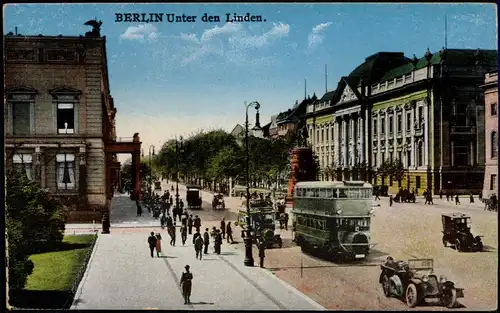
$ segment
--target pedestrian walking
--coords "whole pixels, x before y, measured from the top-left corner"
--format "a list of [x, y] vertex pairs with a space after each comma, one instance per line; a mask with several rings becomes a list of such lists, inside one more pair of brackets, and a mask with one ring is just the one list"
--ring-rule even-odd
[[174, 227], [174, 225], [172, 217], [167, 213], [165, 221], [165, 226], [166, 224], [167, 229], [171, 227]]
[[170, 226], [172, 227], [168, 227], [168, 232], [170, 236], [171, 240], [170, 239], [170, 244], [171, 246], [175, 246], [176, 240], [176, 231], [175, 226]]
[[283, 229], [284, 227], [284, 222], [285, 216], [284, 218], [284, 213], [280, 213], [279, 218], [280, 229]]
[[380, 200], [379, 194], [380, 194], [379, 190], [376, 190], [375, 193], [375, 200]]
[[163, 213], [160, 219], [161, 227], [163, 230], [165, 227], [167, 219], [165, 213]]
[[260, 267], [262, 268], [264, 267], [265, 249], [265, 245], [261, 238], [260, 240], [259, 238], [258, 246], [259, 252], [260, 263]]
[[285, 212], [284, 215], [284, 226], [286, 231], [288, 230], [288, 226], [289, 216], [287, 212]]
[[482, 192], [479, 192], [478, 197], [479, 201], [480, 201], [484, 200], [482, 198]]
[[233, 242], [234, 244], [234, 240], [232, 235], [232, 231], [231, 222], [228, 222], [226, 227], [227, 241], [227, 242], [232, 244]]
[[154, 250], [156, 246], [156, 238], [154, 232], [151, 232], [150, 236], [148, 238], [148, 242], [150, 250], [151, 257], [153, 258], [154, 256]]
[[446, 195], [446, 199], [449, 203], [450, 194], [448, 192]]
[[182, 215], [179, 215], [179, 220], [180, 218], [181, 224], [182, 226], [186, 226], [187, 228], [187, 216], [186, 218], [184, 214], [180, 214]]
[[221, 233], [223, 240], [225, 237], [226, 229], [226, 225], [225, 220], [226, 219], [222, 218], [220, 226]]
[[215, 239], [215, 243], [214, 247], [215, 249], [215, 253], [219, 255], [221, 254], [221, 247], [223, 238], [220, 230], [217, 230], [216, 233]]
[[458, 205], [460, 204], [459, 196], [458, 193], [455, 197], [455, 204]]
[[204, 247], [204, 254], [208, 254], [208, 248], [210, 241], [209, 229], [207, 227], [203, 235]]
[[201, 224], [201, 220], [197, 214], [194, 219], [193, 225], [194, 225], [196, 232], [200, 232]]
[[193, 220], [193, 216], [191, 215], [190, 214], [187, 221], [188, 227], [188, 232], [190, 236], [192, 234], [193, 222], [194, 222]]
[[137, 211], [137, 217], [143, 216], [142, 215], [142, 207], [139, 201], [137, 200], [134, 202], [136, 203]]
[[390, 207], [392, 207], [393, 201], [393, 197], [391, 194], [389, 197], [389, 201]]
[[186, 264], [185, 268], [185, 272], [183, 272], [180, 281], [180, 285], [182, 289], [182, 293], [184, 300], [184, 304], [190, 304], [190, 299], [192, 287], [192, 283], [193, 275], [190, 271], [190, 266]]
[[194, 243], [194, 246], [196, 254], [196, 258], [202, 260], [202, 251], [204, 244], [203, 238], [201, 236], [197, 236]]
[[470, 203], [474, 203], [474, 198], [472, 192], [470, 194]]
[[182, 225], [180, 229], [182, 244], [184, 246], [186, 242], [187, 238], [187, 227], [184, 225]]
[[443, 196], [443, 191], [441, 190], [440, 189], [439, 194], [440, 200], [442, 200]]
[[156, 241], [155, 245], [157, 256], [160, 257], [160, 253], [162, 252], [161, 246], [161, 242], [162, 238], [160, 234], [158, 232], [156, 235]]
[[193, 244], [194, 244], [197, 238], [197, 237], [201, 237], [201, 234], [198, 232], [196, 232], [193, 236]]

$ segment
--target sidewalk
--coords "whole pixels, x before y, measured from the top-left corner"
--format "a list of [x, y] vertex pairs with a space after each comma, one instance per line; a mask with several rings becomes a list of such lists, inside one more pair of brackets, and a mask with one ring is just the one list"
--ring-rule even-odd
[[[204, 260], [196, 260], [191, 236], [188, 236], [188, 245], [172, 247], [168, 244], [169, 239], [165, 232], [162, 247], [166, 256], [161, 258], [151, 258], [147, 244], [147, 233], [117, 234], [99, 235], [89, 265], [76, 294], [72, 309], [143, 309], [147, 308], [177, 310], [189, 309], [204, 310], [325, 310], [321, 306], [272, 275], [268, 270], [255, 267], [246, 267], [243, 263], [244, 256], [238, 251], [227, 245], [223, 245], [222, 255], [204, 255]], [[190, 265], [194, 276], [191, 305], [184, 305], [179, 284], [179, 279], [186, 263]], [[213, 251], [211, 246], [209, 252]]]

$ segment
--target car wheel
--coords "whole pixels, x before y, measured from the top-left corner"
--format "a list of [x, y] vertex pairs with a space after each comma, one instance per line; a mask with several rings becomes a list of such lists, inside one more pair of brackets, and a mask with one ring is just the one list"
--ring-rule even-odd
[[390, 281], [388, 276], [384, 274], [382, 278], [382, 282], [381, 282], [384, 294], [387, 297], [391, 297], [390, 285]]
[[448, 308], [452, 308], [456, 307], [457, 299], [456, 289], [453, 287], [451, 287], [451, 288], [445, 291], [445, 292], [442, 296], [442, 304]]
[[461, 243], [459, 239], [456, 239], [455, 242], [455, 249], [460, 252], [464, 251], [463, 250]]
[[406, 290], [405, 297], [406, 303], [408, 307], [412, 308], [416, 306], [418, 302], [418, 293], [416, 285], [412, 283], [410, 283], [407, 288]]

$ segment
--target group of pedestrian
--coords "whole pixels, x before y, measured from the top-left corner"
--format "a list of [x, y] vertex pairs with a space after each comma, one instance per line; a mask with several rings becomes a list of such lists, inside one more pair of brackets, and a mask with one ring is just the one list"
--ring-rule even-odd
[[162, 238], [161, 236], [158, 232], [155, 236], [155, 232], [151, 232], [149, 238], [148, 236], [148, 241], [150, 252], [152, 259], [154, 256], [154, 251], [156, 250], [157, 257], [160, 257], [161, 252], [162, 254], [161, 243]]

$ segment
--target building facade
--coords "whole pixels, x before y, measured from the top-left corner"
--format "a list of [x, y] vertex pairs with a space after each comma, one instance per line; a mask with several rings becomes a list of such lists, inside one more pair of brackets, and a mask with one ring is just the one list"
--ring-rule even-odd
[[94, 31], [91, 35], [70, 37], [66, 36], [26, 36], [7, 34], [4, 39], [5, 89], [5, 104], [4, 108], [6, 143], [6, 166], [17, 170], [31, 180], [35, 180], [54, 197], [59, 199], [68, 209], [68, 221], [90, 222], [103, 220], [109, 218], [109, 206], [112, 198], [120, 164], [116, 159], [116, 153], [133, 153], [136, 166], [136, 194], [140, 197], [139, 178], [140, 141], [137, 134], [124, 142], [117, 140], [115, 130], [115, 119], [116, 109], [110, 93], [108, 78], [105, 39]]
[[482, 195], [486, 198], [494, 194], [498, 195], [498, 72], [492, 72], [485, 75], [485, 84], [481, 87], [484, 89], [485, 109], [485, 171]]
[[415, 57], [405, 64], [387, 71], [377, 83], [371, 85], [372, 113], [372, 131], [367, 134], [372, 147], [372, 162], [374, 170], [384, 161], [400, 160], [409, 173], [396, 185], [390, 177], [378, 177], [377, 183], [389, 185], [394, 192], [401, 188], [415, 189], [420, 192], [431, 189], [435, 194], [440, 190], [464, 193], [481, 191], [484, 175], [484, 101], [480, 88], [482, 76], [497, 64], [497, 51], [489, 50], [473, 50], [447, 49], [433, 54], [428, 50], [420, 60]]
[[309, 103], [306, 110], [306, 122], [309, 136], [308, 137], [308, 144], [312, 147], [313, 151], [318, 158], [319, 168], [319, 179], [324, 180], [329, 180], [334, 178], [332, 171], [332, 169], [336, 168], [337, 161], [334, 157], [334, 150], [335, 144], [333, 128], [334, 127], [333, 106], [332, 102], [335, 91], [329, 91], [324, 94], [321, 99]]
[[[308, 106], [307, 117], [310, 143], [319, 158], [320, 166], [332, 175], [324, 175], [325, 180], [335, 178], [339, 180], [360, 179], [391, 186], [393, 192], [401, 188], [416, 189], [420, 192], [429, 189], [434, 192], [450, 190], [457, 192], [480, 192], [484, 176], [484, 103], [480, 87], [484, 74], [497, 66], [498, 58], [496, 50], [478, 50], [444, 49], [437, 53], [426, 52], [424, 57], [409, 59], [403, 53], [381, 52], [369, 57], [348, 76], [341, 79], [335, 92], [328, 93], [319, 101]], [[386, 161], [392, 162], [400, 159], [408, 173], [397, 185], [391, 177], [377, 177], [377, 169]]]

